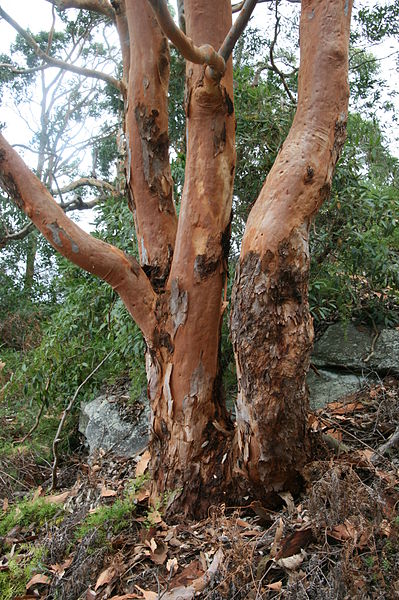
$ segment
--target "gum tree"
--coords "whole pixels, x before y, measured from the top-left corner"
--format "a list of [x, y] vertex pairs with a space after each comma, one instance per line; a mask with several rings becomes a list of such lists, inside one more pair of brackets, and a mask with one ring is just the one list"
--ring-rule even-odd
[[[150, 439], [153, 497], [168, 492], [170, 511], [202, 515], [210, 504], [220, 501], [239, 501], [249, 495], [269, 502], [277, 492], [299, 488], [302, 468], [308, 458], [306, 376], [313, 336], [307, 298], [309, 270], [308, 234], [311, 220], [330, 192], [332, 176], [345, 136], [348, 101], [348, 52], [351, 0], [302, 0], [300, 30], [300, 62], [297, 111], [294, 122], [247, 220], [232, 298], [231, 329], [238, 376], [237, 422], [234, 426], [224, 406], [219, 369], [220, 324], [226, 307], [226, 284], [235, 157], [235, 127], [231, 51], [257, 0], [240, 3], [241, 12], [232, 28], [232, 7], [229, 0], [184, 0], [184, 23], [186, 34], [175, 25], [163, 0], [50, 0], [62, 11], [72, 8], [97, 12], [114, 22], [121, 42], [123, 73], [121, 80], [101, 73], [102, 78], [120, 91], [125, 107], [126, 173], [127, 200], [134, 218], [140, 260], [83, 232], [64, 212], [4, 138], [0, 138], [0, 179], [5, 190], [57, 250], [76, 264], [107, 281], [120, 296], [145, 337], [148, 393], [151, 406]], [[187, 148], [185, 179], [179, 215], [174, 204], [168, 142], [169, 39], [186, 58], [186, 84], [185, 101]], [[66, 64], [36, 48], [42, 63], [68, 69]], [[83, 68], [79, 73], [87, 78], [100, 75]]]

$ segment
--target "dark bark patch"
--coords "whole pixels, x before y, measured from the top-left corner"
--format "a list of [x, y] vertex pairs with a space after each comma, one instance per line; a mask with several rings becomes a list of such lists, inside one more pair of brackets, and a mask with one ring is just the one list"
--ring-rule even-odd
[[[18, 187], [13, 178], [10, 174], [0, 173], [0, 181], [2, 186], [10, 197], [13, 202], [23, 211], [25, 204], [19, 191]], [[5, 153], [0, 153], [0, 165], [5, 159]]]
[[157, 66], [159, 76], [161, 83], [166, 90], [169, 82], [169, 67], [170, 63], [169, 46], [166, 37], [163, 37], [159, 54]]
[[224, 96], [227, 109], [227, 113], [229, 116], [233, 114], [234, 110], [234, 106], [233, 102], [228, 93], [227, 90], [224, 90]]
[[150, 110], [143, 104], [138, 104], [135, 109], [135, 116], [141, 141], [142, 151], [144, 177], [151, 191], [158, 196], [160, 211], [165, 212], [174, 213], [173, 200], [172, 196], [173, 192], [173, 187], [169, 172], [169, 140], [167, 132], [161, 132], [157, 123], [157, 119], [159, 115], [159, 111], [155, 109]]
[[226, 129], [226, 125], [224, 119], [221, 124], [218, 123], [219, 119], [217, 119], [215, 123], [215, 130], [213, 138], [214, 150], [214, 157], [215, 157], [223, 152], [226, 144], [226, 135], [227, 137]]
[[314, 176], [314, 169], [309, 165], [308, 164], [306, 171], [306, 173], [304, 179], [305, 184], [309, 183], [313, 180]]
[[195, 276], [198, 281], [205, 279], [212, 275], [216, 270], [218, 266], [219, 262], [219, 258], [210, 257], [205, 254], [195, 256], [194, 268]]

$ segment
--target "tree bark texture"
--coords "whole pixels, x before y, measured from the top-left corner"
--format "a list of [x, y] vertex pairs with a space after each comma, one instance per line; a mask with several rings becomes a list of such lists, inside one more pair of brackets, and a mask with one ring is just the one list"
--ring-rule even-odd
[[351, 2], [347, 0], [303, 0], [300, 29], [301, 58], [299, 75], [298, 106], [291, 130], [249, 216], [243, 240], [232, 300], [231, 328], [238, 375], [236, 470], [267, 497], [286, 488], [298, 489], [301, 470], [308, 456], [307, 429], [307, 415], [308, 403], [305, 377], [308, 369], [313, 338], [313, 331], [308, 302], [309, 256], [309, 226], [313, 216], [330, 193], [333, 171], [345, 138], [349, 92], [347, 79], [349, 32]]

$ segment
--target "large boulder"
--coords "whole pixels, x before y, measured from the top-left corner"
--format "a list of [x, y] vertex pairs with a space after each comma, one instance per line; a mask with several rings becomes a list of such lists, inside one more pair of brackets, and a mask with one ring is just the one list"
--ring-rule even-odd
[[309, 371], [307, 378], [307, 383], [309, 390], [309, 401], [311, 410], [316, 410], [323, 407], [330, 402], [334, 402], [345, 396], [354, 393], [359, 390], [365, 380], [365, 377], [350, 374], [319, 369], [317, 373], [312, 370]]
[[124, 412], [116, 396], [108, 395], [102, 395], [91, 401], [82, 405], [79, 423], [79, 431], [85, 436], [89, 449], [90, 455], [101, 449], [107, 452], [111, 452], [119, 456], [131, 457], [144, 448], [148, 443], [148, 434], [149, 412], [148, 402], [137, 400], [140, 404], [135, 411], [134, 419], [124, 416]]
[[313, 364], [318, 367], [340, 368], [358, 373], [365, 373], [373, 371], [381, 375], [390, 374], [399, 376], [399, 331], [395, 329], [383, 329], [376, 340], [375, 333], [365, 328], [358, 328], [351, 324], [336, 323], [328, 328], [324, 335], [316, 342], [312, 358]]

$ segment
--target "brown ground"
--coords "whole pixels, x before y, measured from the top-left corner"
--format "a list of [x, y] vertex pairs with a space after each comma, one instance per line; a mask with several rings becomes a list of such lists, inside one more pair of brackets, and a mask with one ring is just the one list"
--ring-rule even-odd
[[[62, 600], [127, 600], [133, 598], [173, 600], [195, 598], [210, 600], [228, 599], [232, 600], [280, 598], [296, 600], [308, 599], [399, 598], [399, 457], [394, 447], [383, 457], [377, 458], [373, 453], [394, 433], [399, 419], [399, 382], [388, 378], [309, 416], [317, 459], [308, 465], [305, 476], [305, 488], [301, 497], [293, 499], [290, 494], [282, 494], [282, 506], [280, 512], [272, 512], [258, 503], [248, 501], [247, 507], [214, 506], [204, 521], [168, 523], [162, 512], [163, 502], [149, 509], [145, 481], [139, 488], [133, 484], [135, 476], [146, 468], [146, 454], [135, 461], [100, 455], [90, 466], [79, 456], [66, 466], [58, 479], [62, 487], [53, 499], [66, 509], [57, 521], [37, 531], [28, 526], [15, 529], [4, 537], [0, 570], [5, 571], [13, 553], [27, 540], [46, 548], [46, 558], [23, 597]], [[94, 526], [77, 539], [76, 530], [97, 506], [117, 506], [118, 499], [130, 503], [131, 513], [119, 521]], [[30, 487], [38, 495], [45, 493], [38, 486], [33, 456], [21, 455], [13, 471], [20, 469], [20, 493]], [[3, 503], [3, 515], [8, 512], [19, 492], [14, 483], [14, 497]], [[7, 476], [4, 464], [0, 473], [4, 488], [0, 492], [6, 497]]]

